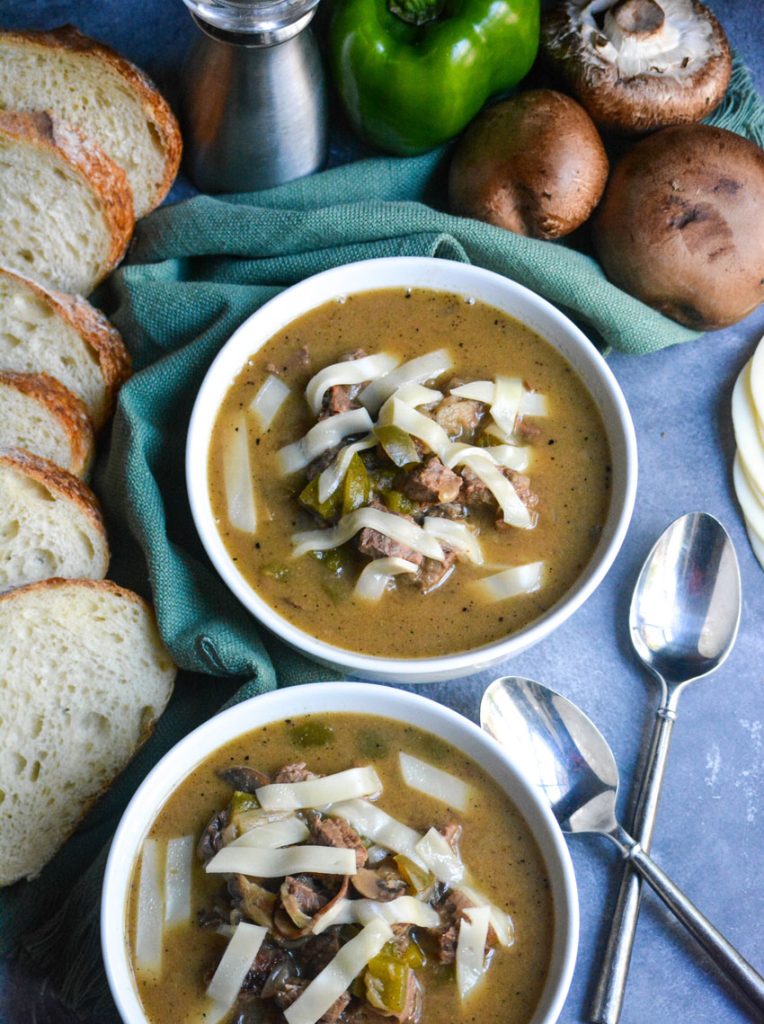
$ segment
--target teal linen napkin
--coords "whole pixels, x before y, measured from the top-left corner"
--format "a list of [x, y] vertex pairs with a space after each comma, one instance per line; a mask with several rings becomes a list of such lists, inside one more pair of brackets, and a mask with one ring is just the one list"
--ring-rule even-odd
[[[260, 631], [219, 580], [203, 554], [190, 517], [184, 481], [184, 440], [194, 396], [215, 353], [241, 322], [280, 290], [311, 274], [357, 259], [399, 255], [431, 256], [475, 263], [527, 285], [570, 314], [601, 347], [642, 355], [696, 336], [609, 284], [595, 260], [568, 245], [522, 238], [501, 229], [444, 213], [447, 149], [411, 159], [379, 158], [353, 163], [266, 192], [215, 198], [202, 196], [159, 210], [139, 224], [128, 260], [97, 298], [126, 337], [137, 372], [121, 391], [108, 448], [103, 440], [94, 484], [103, 504], [113, 550], [111, 577], [153, 598], [163, 638], [182, 670], [173, 699], [151, 740], [71, 840], [33, 883], [19, 883], [0, 894], [0, 952], [10, 953], [23, 938], [26, 954], [60, 991], [68, 1005], [104, 1023], [118, 1019], [105, 984], [98, 951], [98, 903], [106, 843], [128, 798], [153, 764], [178, 739], [229, 701], [237, 701], [277, 686], [325, 678], [327, 673]], [[764, 107], [744, 66], [737, 60], [726, 101], [709, 120], [764, 144]]]

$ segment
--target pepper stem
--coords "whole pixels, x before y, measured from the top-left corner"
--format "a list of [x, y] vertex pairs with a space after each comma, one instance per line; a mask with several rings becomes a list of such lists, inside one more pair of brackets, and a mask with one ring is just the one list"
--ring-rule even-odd
[[419, 26], [435, 19], [439, 16], [443, 8], [445, 0], [388, 0], [388, 10], [408, 24]]

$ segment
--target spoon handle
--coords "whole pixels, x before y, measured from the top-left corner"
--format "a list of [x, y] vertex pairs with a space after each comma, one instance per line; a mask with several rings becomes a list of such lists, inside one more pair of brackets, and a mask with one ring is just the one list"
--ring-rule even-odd
[[[617, 1024], [620, 1017], [638, 918], [641, 895], [641, 878], [626, 861], [590, 1014], [592, 1024]], [[645, 851], [649, 851], [668, 754], [675, 715], [673, 708], [662, 705], [657, 712], [648, 756], [634, 811], [631, 830]]]
[[716, 966], [751, 1004], [757, 1011], [757, 1020], [764, 1016], [764, 979], [692, 903], [642, 848], [618, 826], [613, 833], [607, 833], [623, 850], [627, 859], [691, 933], [711, 957]]

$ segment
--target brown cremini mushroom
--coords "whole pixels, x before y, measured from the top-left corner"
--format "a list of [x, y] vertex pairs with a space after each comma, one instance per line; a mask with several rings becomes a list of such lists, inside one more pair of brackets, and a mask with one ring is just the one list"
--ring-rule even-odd
[[615, 168], [594, 221], [594, 241], [598, 257], [610, 281], [678, 322], [698, 330], [711, 330], [737, 322], [764, 301], [764, 150], [735, 133], [705, 125], [687, 125], [664, 129], [641, 140]]
[[450, 208], [454, 213], [479, 219], [534, 238], [553, 239], [570, 233], [588, 218], [602, 194], [608, 174], [608, 160], [598, 132], [586, 111], [571, 98], [553, 90], [531, 90], [490, 107], [472, 124], [459, 143], [451, 163], [449, 181]]
[[724, 31], [712, 13], [698, 0], [565, 0], [544, 18], [542, 29], [542, 49], [549, 63], [561, 76], [598, 125], [606, 129], [626, 134], [636, 134], [667, 126], [697, 121], [707, 116], [720, 103], [726, 91], [731, 73], [731, 53]]
[[350, 879], [352, 885], [359, 894], [366, 898], [381, 902], [389, 902], [406, 893], [408, 885], [391, 864], [384, 862], [374, 869], [366, 868], [359, 869]]

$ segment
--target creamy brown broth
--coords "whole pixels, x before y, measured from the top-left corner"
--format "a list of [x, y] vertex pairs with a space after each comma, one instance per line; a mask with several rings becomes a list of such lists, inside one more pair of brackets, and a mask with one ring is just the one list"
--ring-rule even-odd
[[[587, 564], [606, 518], [610, 495], [610, 454], [601, 417], [589, 393], [569, 364], [544, 340], [498, 309], [453, 295], [417, 289], [409, 293], [399, 289], [365, 293], [329, 303], [293, 322], [249, 359], [226, 396], [213, 431], [209, 460], [211, 501], [224, 543], [246, 581], [281, 615], [315, 637], [346, 649], [382, 656], [429, 657], [478, 647], [515, 632], [537, 618], [563, 596]], [[300, 438], [315, 423], [302, 394], [311, 375], [359, 346], [369, 354], [385, 350], [407, 359], [447, 346], [455, 360], [452, 373], [467, 381], [493, 379], [498, 373], [522, 378], [529, 387], [547, 395], [551, 415], [534, 421], [541, 430], [528, 474], [540, 499], [536, 529], [496, 531], [492, 514], [473, 512], [468, 522], [478, 527], [486, 563], [497, 568], [544, 560], [548, 569], [543, 588], [532, 594], [490, 605], [469, 584], [490, 572], [462, 561], [444, 585], [428, 595], [403, 582], [373, 607], [353, 597], [352, 588], [365, 561], [358, 557], [352, 572], [339, 580], [314, 557], [292, 558], [291, 533], [317, 525], [295, 500], [305, 480], [280, 477], [276, 457], [279, 448]], [[251, 450], [259, 523], [254, 537], [233, 528], [227, 520], [222, 479], [222, 437], [228, 423], [247, 406], [266, 376], [269, 363], [276, 366], [293, 391], [269, 431], [252, 439]], [[311, 354], [309, 370], [295, 368], [296, 356], [304, 345]]]
[[[497, 947], [481, 985], [462, 1006], [453, 980], [453, 968], [436, 964], [434, 956], [418, 972], [425, 991], [422, 1024], [527, 1024], [539, 1000], [547, 971], [553, 937], [553, 905], [543, 861], [526, 823], [498, 785], [473, 760], [426, 732], [392, 720], [368, 715], [337, 714], [330, 717], [312, 715], [262, 727], [221, 748], [190, 775], [165, 804], [148, 834], [161, 842], [180, 835], [200, 835], [213, 812], [227, 804], [232, 790], [215, 773], [230, 764], [248, 764], [270, 773], [297, 759], [305, 760], [311, 770], [324, 775], [356, 765], [373, 764], [385, 787], [378, 806], [420, 831], [458, 821], [463, 827], [460, 849], [463, 861], [474, 874], [474, 884], [499, 907], [513, 916], [516, 943], [510, 948]], [[137, 990], [151, 1024], [175, 1024], [179, 1021], [203, 1021], [204, 990], [212, 970], [225, 949], [226, 938], [193, 924], [174, 928], [166, 934], [161, 979], [137, 978]], [[467, 812], [459, 813], [405, 785], [398, 769], [398, 754], [402, 749], [458, 776], [473, 786], [476, 796]], [[198, 862], [194, 874], [193, 915], [207, 906], [221, 885], [221, 876], [206, 875]], [[137, 879], [135, 870], [128, 909], [129, 943], [134, 943]], [[316, 734], [330, 742], [314, 746]], [[279, 1014], [262, 1020], [284, 1020]]]

